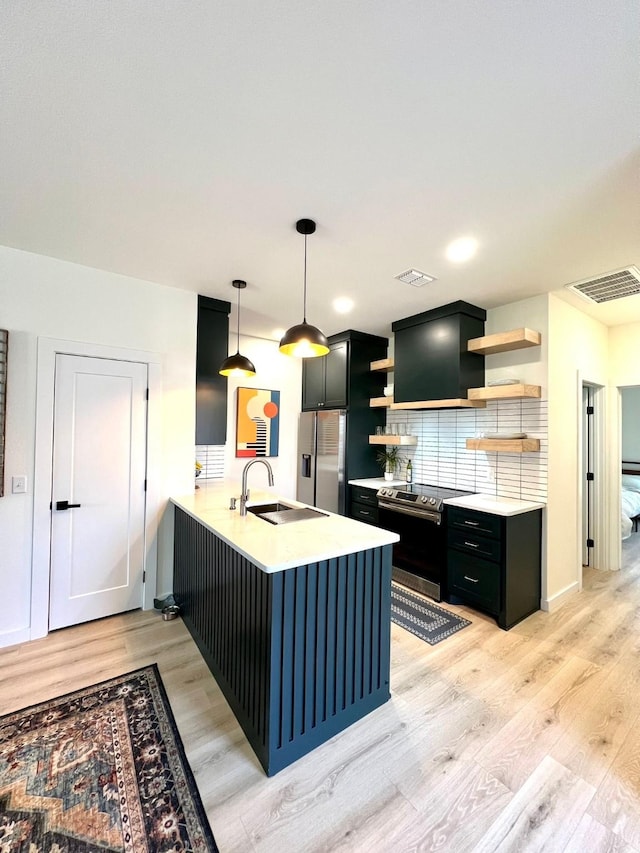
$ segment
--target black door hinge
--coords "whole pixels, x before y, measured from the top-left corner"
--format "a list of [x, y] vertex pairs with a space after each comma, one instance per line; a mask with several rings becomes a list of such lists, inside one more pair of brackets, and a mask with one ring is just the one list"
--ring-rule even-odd
[[144, 482], [144, 490], [146, 493], [147, 489], [147, 479], [145, 479]]
[[594, 473], [592, 472], [588, 472], [586, 475], [587, 482], [588, 481], [594, 481], [595, 477]]
[[146, 393], [145, 397], [148, 402], [149, 399], [149, 388], [146, 388]]
[[146, 571], [143, 571], [143, 575], [142, 578], [143, 584], [146, 580]]
[[595, 545], [595, 543], [593, 539], [587, 539], [586, 545], [587, 543], [587, 548], [593, 548]]
[[587, 406], [586, 410], [586, 414], [589, 415], [593, 415], [594, 413], [594, 406]]

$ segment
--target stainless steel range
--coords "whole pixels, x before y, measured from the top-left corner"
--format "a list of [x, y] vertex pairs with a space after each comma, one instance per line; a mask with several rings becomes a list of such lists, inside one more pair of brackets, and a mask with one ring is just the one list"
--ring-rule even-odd
[[445, 499], [473, 494], [469, 492], [425, 484], [414, 484], [403, 487], [382, 487], [377, 493], [379, 513], [378, 525], [397, 533], [401, 540], [393, 546], [393, 578], [399, 582], [440, 602], [446, 591], [446, 528], [444, 522]]

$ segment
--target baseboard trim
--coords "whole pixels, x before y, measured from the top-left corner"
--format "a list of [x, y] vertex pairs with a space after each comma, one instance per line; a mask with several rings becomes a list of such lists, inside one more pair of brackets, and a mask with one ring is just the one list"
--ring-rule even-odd
[[0, 633], [0, 648], [3, 648], [19, 644], [32, 640], [30, 628], [23, 628], [14, 630]]
[[580, 585], [578, 581], [575, 581], [553, 596], [541, 601], [541, 610], [548, 612], [552, 612], [558, 609], [571, 597], [580, 591]]

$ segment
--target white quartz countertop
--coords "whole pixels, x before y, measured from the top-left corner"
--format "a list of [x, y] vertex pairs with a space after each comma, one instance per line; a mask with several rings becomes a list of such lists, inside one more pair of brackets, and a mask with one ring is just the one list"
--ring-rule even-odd
[[405, 480], [397, 479], [389, 481], [382, 478], [354, 479], [348, 481], [349, 485], [353, 485], [377, 490], [384, 487], [391, 487], [393, 488], [407, 485]]
[[483, 494], [476, 494], [467, 496], [446, 499], [444, 503], [450, 506], [455, 506], [503, 516], [511, 516], [546, 507], [544, 503], [495, 496]]
[[[325, 516], [278, 525], [274, 525], [249, 513], [245, 516], [240, 516], [238, 499], [236, 511], [229, 510], [230, 497], [240, 498], [241, 489], [239, 483], [217, 482], [199, 485], [195, 492], [172, 498], [172, 502], [197, 520], [265, 572], [270, 573], [393, 543], [399, 540], [398, 535], [374, 526], [331, 513]], [[297, 507], [307, 506], [289, 498], [280, 498], [277, 494], [250, 487], [250, 499], [247, 506], [277, 501]]]

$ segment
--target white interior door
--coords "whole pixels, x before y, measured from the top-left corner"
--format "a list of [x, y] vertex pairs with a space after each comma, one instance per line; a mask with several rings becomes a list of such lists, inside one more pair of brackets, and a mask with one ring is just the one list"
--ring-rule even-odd
[[57, 354], [56, 359], [53, 449], [51, 559], [49, 629], [56, 629], [142, 606], [144, 551], [147, 365], [116, 360]]

